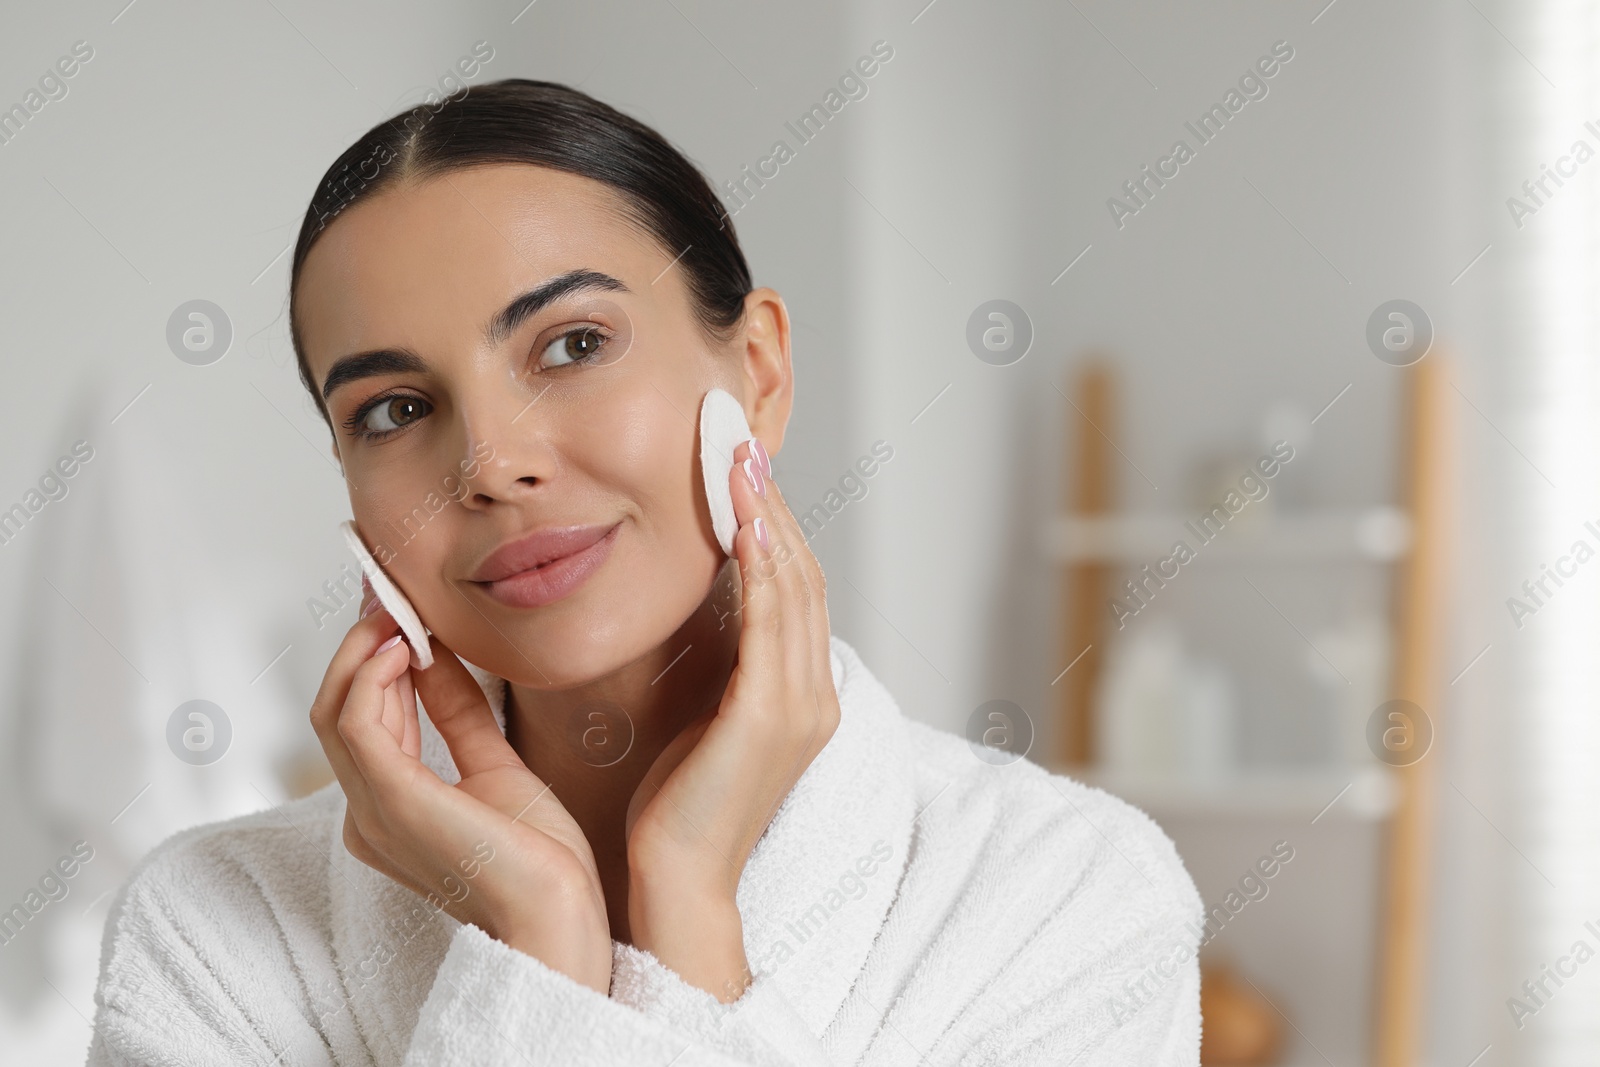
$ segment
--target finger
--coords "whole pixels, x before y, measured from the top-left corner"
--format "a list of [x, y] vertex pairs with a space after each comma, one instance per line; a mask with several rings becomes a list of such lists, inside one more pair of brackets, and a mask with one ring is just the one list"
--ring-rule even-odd
[[[753, 569], [756, 585], [747, 587], [747, 604], [762, 600], [767, 585], [775, 589], [780, 615], [770, 625], [777, 626], [781, 656], [779, 670], [789, 692], [801, 691], [793, 687], [811, 684], [815, 661], [815, 642], [812, 597], [799, 556], [805, 546], [795, 547], [799, 528], [791, 522], [784, 523], [778, 513], [788, 509], [776, 507], [776, 486], [762, 474], [762, 466], [751, 451], [747, 440], [734, 451], [745, 456], [730, 472], [730, 489], [741, 524], [752, 528], [758, 549], [764, 556]], [[765, 526], [768, 542], [764, 550], [759, 548], [759, 530]]]
[[[730, 485], [734, 500], [734, 513], [749, 526], [759, 517], [768, 528], [768, 554], [788, 572], [787, 581], [775, 586], [781, 595], [765, 599], [778, 608], [779, 628], [803, 646], [802, 652], [787, 644], [786, 663], [797, 665], [798, 680], [771, 705], [793, 709], [785, 723], [791, 731], [789, 741], [795, 756], [787, 781], [793, 782], [833, 735], [838, 722], [827, 618], [826, 581], [802, 530], [771, 476], [771, 461], [758, 438], [751, 438], [734, 449], [734, 469], [742, 485]], [[764, 827], [790, 790], [783, 789], [759, 823]], [[771, 565], [757, 565], [758, 573], [771, 575]], [[738, 660], [747, 663], [742, 644]], [[798, 618], [792, 614], [798, 600]], [[739, 545], [742, 554], [748, 545]]]
[[[781, 632], [782, 664], [776, 673], [784, 679], [785, 700], [774, 695], [769, 706], [790, 709], [784, 720], [790, 744], [795, 746], [800, 758], [807, 761], [829, 741], [838, 721], [828, 710], [837, 706], [832, 680], [825, 587], [820, 568], [805, 542], [803, 533], [774, 481], [765, 476], [772, 467], [757, 439], [751, 438], [735, 448], [735, 470], [730, 488], [740, 520], [753, 525], [757, 517], [770, 524], [768, 552], [772, 559], [756, 564], [758, 579], [771, 574], [775, 565], [780, 569], [775, 583], [781, 603], [777, 621]], [[758, 598], [760, 590], [750, 590]]]
[[[750, 487], [736, 485], [733, 492], [737, 512], [744, 510], [733, 541], [734, 556], [740, 574], [740, 586], [738, 663], [763, 672], [779, 670], [781, 656], [777, 589], [774, 585], [779, 561], [771, 554], [770, 526], [767, 530], [768, 544], [761, 544], [762, 525], [755, 522], [754, 506], [749, 501]], [[744, 476], [736, 464], [732, 477], [742, 480]]]
[[376, 653], [357, 669], [336, 724], [337, 734], [343, 741], [356, 768], [374, 796], [386, 790], [413, 769], [401, 749], [400, 715], [398, 680], [408, 667], [409, 650], [402, 638], [394, 644]]
[[769, 479], [765, 484], [766, 493], [765, 500], [768, 520], [782, 536], [794, 554], [793, 564], [798, 566], [813, 601], [821, 601], [826, 590], [825, 578], [819, 563], [810, 549], [803, 529], [789, 507], [781, 489], [775, 481]]
[[[373, 654], [352, 676], [344, 705], [323, 746], [342, 762], [336, 771], [347, 798], [347, 849], [355, 837], [365, 850], [351, 853], [394, 877], [386, 831], [394, 805], [392, 799], [399, 790], [414, 803], [418, 797], [419, 769], [443, 789], [442, 780], [399, 751], [399, 743], [382, 720], [386, 704], [398, 703], [399, 677], [405, 670], [405, 650], [400, 640]], [[386, 862], [375, 863], [373, 858], [382, 856]]]
[[356, 670], [369, 659], [382, 642], [400, 631], [398, 623], [387, 611], [380, 609], [365, 617], [358, 618], [344, 637], [330, 662], [311, 708], [311, 720], [320, 737], [338, 717]]
[[386, 638], [398, 631], [398, 624], [385, 612], [380, 611], [352, 625], [331, 660], [310, 710], [309, 719], [334, 772], [352, 805], [364, 805], [370, 802], [369, 792], [337, 728], [338, 720], [357, 670]]
[[[751, 438], [738, 444], [733, 451], [733, 459], [729, 474], [736, 519], [741, 527], [754, 516], [759, 513], [760, 488], [768, 480], [768, 476], [756, 453], [751, 448]], [[749, 495], [741, 494], [740, 489], [755, 489], [754, 493]]]
[[384, 700], [380, 722], [394, 740], [396, 747], [400, 747], [403, 741], [404, 731], [404, 711], [400, 689], [401, 681], [407, 673], [403, 671], [383, 690]]
[[481, 687], [453, 652], [434, 636], [429, 637], [435, 663], [427, 670], [412, 674], [416, 691], [431, 721], [445, 742], [462, 778], [511, 764], [521, 767], [522, 762], [497, 724]]
[[749, 524], [759, 517], [772, 523], [768, 552], [772, 560], [758, 563], [755, 569], [759, 579], [771, 574], [775, 564], [780, 570], [774, 583], [779, 591], [778, 627], [781, 634], [782, 664], [777, 673], [784, 679], [784, 700], [774, 694], [768, 706], [790, 709], [785, 723], [799, 759], [807, 762], [827, 744], [837, 726], [837, 699], [832, 680], [828, 619], [822, 574], [775, 482], [761, 476], [766, 467], [752, 447], [753, 439], [736, 448], [736, 481], [743, 485], [730, 484], [737, 510], [742, 503]]
[[784, 543], [774, 537], [767, 548], [760, 546], [754, 520], [745, 524], [734, 537], [742, 582], [741, 630], [731, 706], [760, 723], [768, 733], [765, 742], [789, 747], [796, 726], [792, 723], [793, 695], [809, 690], [809, 637], [804, 605], [805, 594]]
[[830, 641], [831, 627], [828, 611], [826, 578], [821, 566], [805, 541], [803, 532], [774, 481], [767, 485], [770, 512], [776, 526], [787, 531], [787, 543], [798, 557], [797, 564], [806, 587], [810, 645], [810, 662], [815, 684], [827, 691], [833, 690]]
[[[759, 546], [753, 520], [742, 526], [734, 539], [745, 590], [735, 683], [729, 694], [734, 708], [747, 709], [748, 717], [765, 736], [746, 744], [759, 744], [772, 756], [763, 778], [780, 780], [785, 786], [769, 795], [765, 804], [751, 805], [752, 827], [758, 836], [820, 747], [821, 726], [812, 695], [809, 625], [798, 602], [803, 598], [793, 561], [781, 567], [772, 552]], [[772, 541], [772, 550], [782, 551], [782, 542]]]
[[764, 474], [765, 467], [758, 453], [751, 446], [756, 439], [752, 438], [735, 447], [735, 465], [730, 471], [730, 493], [733, 498], [736, 516], [741, 525], [760, 519], [768, 534], [768, 551], [783, 569], [797, 568], [800, 579], [796, 594], [807, 615], [815, 608], [810, 603], [822, 593], [821, 570], [805, 541], [804, 533], [788, 508], [774, 481]]
[[764, 499], [766, 507], [761, 516], [783, 535], [784, 542], [793, 556], [788, 565], [799, 567], [806, 590], [807, 619], [810, 638], [809, 660], [815, 684], [832, 689], [832, 674], [829, 637], [831, 630], [828, 618], [826, 596], [826, 579], [819, 562], [809, 548], [804, 531], [783, 497], [782, 491], [770, 477], [771, 462], [758, 438], [751, 437], [735, 449], [736, 467], [748, 459], [756, 472], [769, 475], [761, 481], [766, 496], [752, 499], [752, 507], [759, 509], [756, 499]]
[[404, 729], [401, 745], [402, 750], [412, 757], [420, 759], [420, 730], [416, 706], [415, 687], [410, 669], [401, 677], [400, 683], [405, 714]]

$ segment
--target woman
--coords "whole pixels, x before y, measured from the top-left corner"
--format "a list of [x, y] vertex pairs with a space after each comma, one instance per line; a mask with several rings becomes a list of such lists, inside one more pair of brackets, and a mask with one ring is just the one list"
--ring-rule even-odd
[[[178, 833], [144, 860], [116, 899], [105, 936], [90, 1064], [756, 1064], [1197, 1063], [1199, 899], [1168, 838], [1137, 810], [1023, 760], [1002, 767], [956, 736], [910, 721], [827, 621], [824, 578], [771, 473], [792, 406], [789, 317], [776, 291], [754, 287], [731, 225], [701, 174], [655, 132], [581, 93], [556, 84], [510, 78], [403, 114], [370, 130], [328, 170], [306, 215], [292, 262], [291, 326], [302, 378], [328, 423], [363, 538], [433, 630], [427, 670], [371, 593], [331, 662], [309, 715], [338, 781], [282, 808]], [[697, 457], [699, 401], [715, 386], [739, 400], [755, 436], [736, 449], [729, 485], [739, 526], [730, 560], [713, 534]]]

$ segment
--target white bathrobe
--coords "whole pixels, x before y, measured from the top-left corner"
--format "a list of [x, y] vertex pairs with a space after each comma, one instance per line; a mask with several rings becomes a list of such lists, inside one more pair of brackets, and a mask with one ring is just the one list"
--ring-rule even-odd
[[[906, 718], [849, 644], [834, 635], [829, 654], [843, 714], [839, 728], [781, 805], [747, 863], [736, 893], [755, 982], [733, 1005], [686, 983], [647, 952], [615, 941], [609, 997], [448, 915], [350, 855], [342, 843], [345, 798], [337, 783], [283, 807], [177, 833], [143, 859], [115, 898], [105, 928], [89, 1065], [100, 1065], [722, 1065], [1197, 1065], [1200, 1038], [1198, 945], [1202, 902], [1168, 837], [1140, 811], [1103, 792], [1024, 760], [1001, 766], [978, 757], [965, 739]], [[441, 738], [423, 715], [423, 759], [449, 783], [460, 779]], [[504, 681], [470, 665], [503, 729]]]

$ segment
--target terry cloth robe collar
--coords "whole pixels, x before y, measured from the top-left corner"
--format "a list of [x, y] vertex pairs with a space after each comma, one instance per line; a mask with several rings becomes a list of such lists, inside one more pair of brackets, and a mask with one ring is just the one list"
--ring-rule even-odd
[[[899, 889], [915, 817], [910, 745], [903, 720], [890, 702], [863, 698], [869, 680], [854, 650], [830, 635], [830, 664], [841, 707], [840, 725], [777, 810], [746, 863], [737, 891], [747, 958], [759, 981], [773, 981], [813, 1032], [820, 1032], [842, 1006]], [[399, 1064], [453, 935], [463, 924], [337, 846], [330, 851], [333, 949], [344, 988], [312, 991], [320, 1013], [348, 1010], [379, 1064]], [[669, 999], [689, 989], [645, 951], [613, 940], [613, 996], [625, 982], [634, 995]], [[418, 700], [422, 760], [448, 783], [459, 782], [459, 771]], [[507, 680], [468, 663], [504, 733]], [[875, 868], [868, 878], [857, 873], [863, 858]]]

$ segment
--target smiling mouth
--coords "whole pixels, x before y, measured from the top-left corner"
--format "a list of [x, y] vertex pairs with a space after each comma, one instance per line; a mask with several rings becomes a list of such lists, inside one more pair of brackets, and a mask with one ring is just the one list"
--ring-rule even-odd
[[540, 607], [560, 600], [575, 592], [605, 561], [618, 538], [621, 524], [619, 520], [589, 545], [493, 580], [476, 580], [472, 583], [485, 591], [487, 595], [506, 606], [524, 608]]

